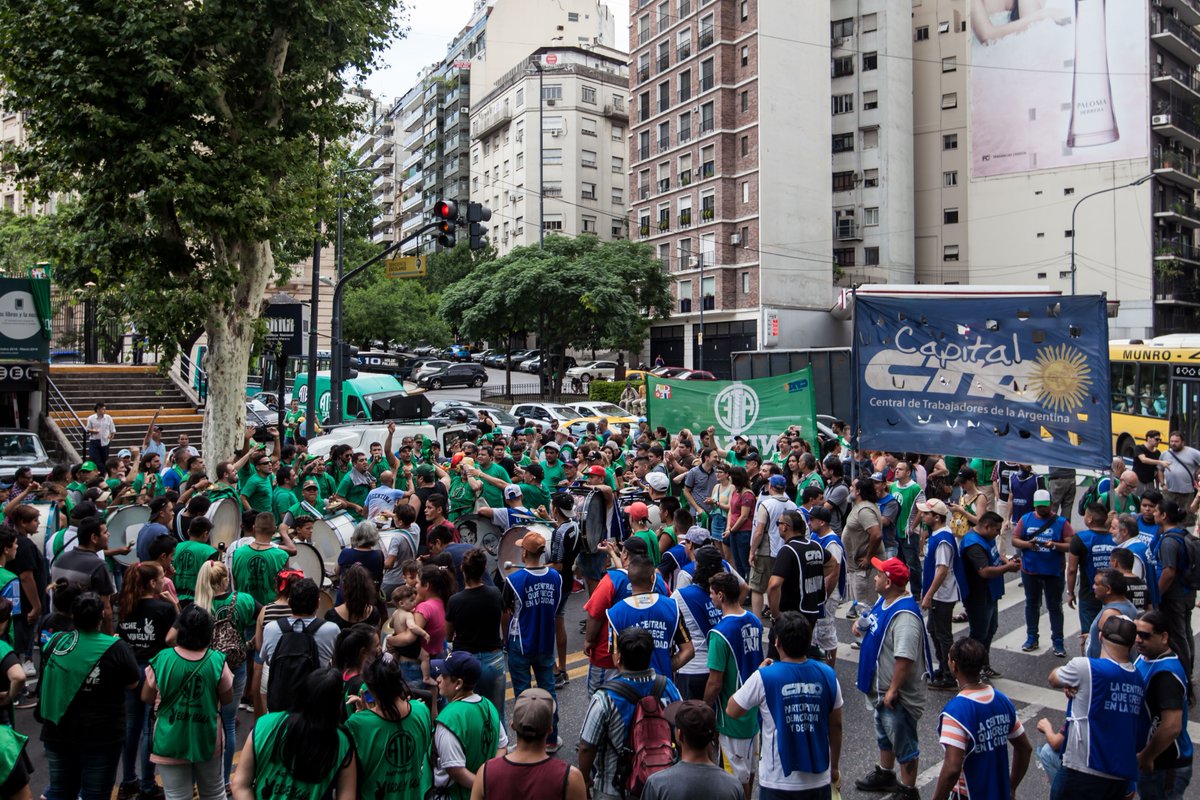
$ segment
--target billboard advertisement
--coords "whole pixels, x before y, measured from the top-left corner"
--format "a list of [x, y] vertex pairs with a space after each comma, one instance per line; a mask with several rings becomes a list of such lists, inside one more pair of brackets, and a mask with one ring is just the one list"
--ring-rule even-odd
[[970, 149], [972, 177], [985, 177], [1143, 157], [1149, 155], [1148, 13], [1145, 0], [974, 0], [970, 4], [969, 39]]
[[1025, 296], [960, 299], [857, 297], [855, 309], [854, 361], [857, 381], [856, 414], [863, 449], [897, 452], [916, 451], [1044, 465], [1101, 469], [1112, 461], [1107, 314], [1104, 296]]

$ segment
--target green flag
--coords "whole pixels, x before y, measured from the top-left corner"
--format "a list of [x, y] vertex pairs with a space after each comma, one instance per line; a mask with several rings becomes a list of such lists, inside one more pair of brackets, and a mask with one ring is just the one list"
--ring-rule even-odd
[[663, 379], [647, 375], [647, 419], [652, 427], [663, 426], [673, 434], [686, 427], [696, 434], [710, 426], [715, 426], [716, 442], [726, 449], [738, 435], [747, 437], [752, 449], [764, 454], [773, 452], [778, 436], [790, 426], [796, 426], [815, 452], [819, 452], [811, 367], [780, 376], [742, 381], [683, 381]]
[[51, 284], [52, 275], [50, 265], [44, 261], [29, 268], [29, 279], [31, 292], [44, 339], [49, 341], [52, 335]]

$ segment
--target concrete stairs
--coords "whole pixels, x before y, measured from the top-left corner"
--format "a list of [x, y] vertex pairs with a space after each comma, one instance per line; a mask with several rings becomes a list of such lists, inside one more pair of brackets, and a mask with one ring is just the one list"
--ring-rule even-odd
[[[62, 364], [50, 365], [50, 378], [76, 417], [83, 422], [93, 413], [95, 403], [103, 401], [116, 426], [117, 434], [110, 447], [110, 453], [115, 455], [118, 449], [140, 447], [155, 412], [161, 409], [156, 423], [163, 426], [163, 440], [169, 450], [176, 443], [179, 435], [186, 432], [193, 447], [200, 448], [203, 415], [169, 377], [162, 376], [152, 367]], [[51, 408], [50, 417], [69, 435], [78, 428], [70, 411]]]

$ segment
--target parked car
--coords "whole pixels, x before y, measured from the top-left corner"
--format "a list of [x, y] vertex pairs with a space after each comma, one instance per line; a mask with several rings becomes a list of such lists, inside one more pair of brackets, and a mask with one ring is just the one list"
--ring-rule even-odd
[[497, 425], [500, 432], [506, 435], [511, 435], [517, 424], [517, 419], [510, 414], [506, 409], [486, 403], [466, 400], [451, 399], [438, 401], [432, 405], [432, 414], [438, 418], [454, 419], [460, 414], [466, 414], [469, 420], [475, 420], [480, 410], [486, 411], [489, 416]]
[[521, 349], [500, 355], [495, 366], [502, 369], [508, 364], [514, 369], [518, 369], [521, 362], [529, 357], [533, 351], [528, 349]]
[[415, 382], [419, 383], [424, 376], [440, 371], [446, 367], [450, 366], [451, 362], [444, 360], [436, 359], [423, 362], [412, 372], [411, 379]]
[[463, 362], [471, 361], [471, 354], [467, 346], [460, 344], [452, 344], [442, 351], [442, 357], [450, 361]]
[[473, 362], [480, 363], [484, 363], [486, 358], [499, 352], [499, 351], [493, 348], [489, 348], [471, 354], [470, 357]]
[[38, 435], [32, 432], [13, 428], [0, 428], [0, 479], [11, 482], [20, 467], [30, 467], [33, 479], [37, 481], [43, 481], [49, 476], [53, 465]]
[[626, 410], [612, 403], [593, 401], [585, 401], [570, 404], [570, 407], [578, 411], [580, 417], [606, 418], [611, 426], [623, 423], [636, 424], [637, 417]]
[[589, 382], [594, 379], [601, 379], [614, 380], [618, 362], [595, 360], [568, 369], [565, 374], [567, 379], [578, 379], [585, 383]]
[[631, 382], [644, 382], [647, 375], [654, 374], [649, 371], [645, 370], [631, 369], [627, 369], [625, 375], [625, 380]]
[[542, 352], [541, 348], [527, 351], [519, 361], [514, 361], [514, 368], [527, 372], [533, 372], [537, 370], [531, 368], [534, 361], [538, 359]]
[[405, 360], [399, 370], [396, 376], [402, 380], [415, 380], [413, 373], [422, 365], [429, 362], [439, 360], [436, 356], [426, 355], [418, 356], [414, 355]]
[[718, 379], [710, 372], [702, 370], [686, 370], [670, 377], [676, 380], [701, 380], [714, 381]]
[[433, 355], [437, 352], [437, 348], [431, 345], [422, 345], [413, 349], [413, 353], [420, 356]]
[[665, 366], [652, 369], [651, 373], [659, 377], [676, 379], [680, 373], [690, 371], [686, 368], [680, 367]]
[[487, 375], [483, 366], [476, 364], [469, 364], [449, 363], [444, 368], [430, 372], [424, 372], [418, 377], [417, 382], [419, 386], [436, 390], [448, 386], [455, 385], [479, 387], [487, 382]]
[[[536, 374], [540, 372], [542, 368], [542, 357], [539, 357], [523, 362], [522, 367], [527, 368], [526, 371]], [[559, 363], [559, 356], [551, 355], [549, 358], [548, 372], [553, 372]], [[572, 356], [564, 356], [562, 361], [568, 369], [575, 367], [577, 362]]]
[[562, 404], [552, 403], [520, 403], [512, 406], [509, 413], [516, 417], [523, 417], [528, 421], [538, 421], [548, 425], [551, 421], [558, 420], [561, 424], [578, 418], [578, 413], [570, 407]]

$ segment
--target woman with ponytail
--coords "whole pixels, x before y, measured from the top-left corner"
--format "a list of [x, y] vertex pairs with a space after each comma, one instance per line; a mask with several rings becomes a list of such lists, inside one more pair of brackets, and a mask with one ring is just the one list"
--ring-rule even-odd
[[[432, 772], [429, 758], [432, 738], [432, 719], [430, 710], [422, 701], [412, 698], [399, 664], [389, 657], [368, 661], [362, 673], [366, 691], [356, 699], [359, 710], [345, 723], [363, 766], [359, 797], [387, 797], [399, 800], [421, 800], [432, 785]], [[388, 752], [397, 740], [413, 743], [412, 757], [405, 759], [397, 758]]]

